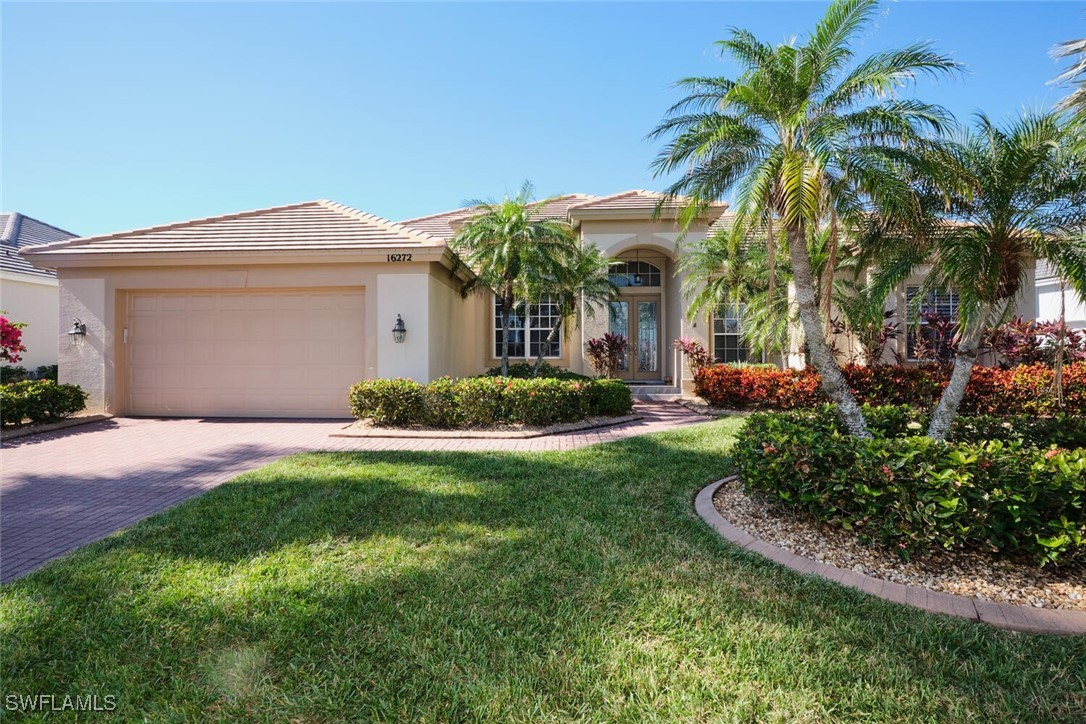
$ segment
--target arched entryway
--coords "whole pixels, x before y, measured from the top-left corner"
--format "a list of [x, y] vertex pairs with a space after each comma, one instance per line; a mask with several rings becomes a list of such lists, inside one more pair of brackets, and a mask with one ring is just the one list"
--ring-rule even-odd
[[626, 338], [628, 342], [627, 353], [618, 372], [619, 378], [635, 383], [662, 383], [666, 377], [665, 371], [664, 314], [666, 276], [665, 271], [666, 259], [657, 253], [645, 254], [635, 250], [620, 255], [618, 262], [611, 266], [611, 281], [619, 288], [619, 298], [610, 303], [608, 318], [608, 331]]

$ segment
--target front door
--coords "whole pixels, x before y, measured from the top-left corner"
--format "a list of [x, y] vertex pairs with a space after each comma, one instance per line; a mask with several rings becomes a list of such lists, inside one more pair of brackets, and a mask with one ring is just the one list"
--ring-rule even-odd
[[611, 302], [610, 309], [609, 331], [613, 334], [624, 336], [628, 343], [627, 352], [620, 367], [618, 375], [621, 379], [633, 381], [658, 381], [662, 379], [661, 367], [660, 332], [660, 295], [638, 295]]

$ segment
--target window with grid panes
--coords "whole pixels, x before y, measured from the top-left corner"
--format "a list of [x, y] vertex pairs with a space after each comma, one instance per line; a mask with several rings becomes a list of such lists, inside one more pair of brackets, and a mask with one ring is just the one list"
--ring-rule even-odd
[[[548, 337], [559, 316], [557, 306], [549, 297], [542, 297], [538, 304], [518, 305], [510, 315], [509, 356], [513, 358], [535, 358]], [[502, 328], [500, 299], [494, 298], [494, 345], [493, 356], [500, 359], [502, 351]], [[544, 358], [552, 359], [561, 357], [562, 336], [560, 332]]]
[[742, 362], [748, 362], [749, 351], [743, 339], [742, 332], [742, 317], [744, 305], [740, 304], [720, 305], [716, 310], [713, 319], [713, 352], [715, 361], [719, 363]]

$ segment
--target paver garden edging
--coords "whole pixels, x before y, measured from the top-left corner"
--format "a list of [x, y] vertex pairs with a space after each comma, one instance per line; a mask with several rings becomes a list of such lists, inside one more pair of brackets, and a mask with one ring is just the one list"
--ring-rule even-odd
[[726, 539], [741, 547], [764, 556], [777, 563], [804, 575], [814, 575], [871, 594], [888, 601], [909, 605], [929, 612], [952, 616], [1019, 632], [1062, 635], [1086, 634], [1086, 612], [1048, 609], [985, 601], [893, 582], [811, 560], [764, 541], [739, 528], [723, 517], [714, 504], [714, 495], [723, 484], [736, 480], [736, 476], [729, 476], [707, 485], [696, 495], [695, 508], [700, 517]]
[[69, 418], [52, 423], [0, 430], [0, 439], [7, 440], [64, 429], [90, 423], [111, 419], [113, 415], [103, 414], [89, 415]]
[[560, 424], [540, 429], [518, 430], [471, 430], [407, 429], [380, 427], [365, 428], [355, 426], [356, 422], [346, 426], [341, 432], [333, 433], [329, 437], [344, 438], [394, 438], [417, 439], [530, 439], [553, 435], [605, 428], [641, 420], [641, 415], [632, 414], [618, 417]]

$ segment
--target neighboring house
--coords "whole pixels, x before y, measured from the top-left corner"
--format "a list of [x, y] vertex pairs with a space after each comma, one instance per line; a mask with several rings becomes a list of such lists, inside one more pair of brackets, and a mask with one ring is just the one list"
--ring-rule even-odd
[[[1060, 319], [1061, 301], [1061, 283], [1058, 276], [1046, 261], [1039, 260], [1036, 267], [1037, 319], [1041, 321], [1053, 321]], [[1065, 286], [1062, 292], [1066, 323], [1071, 329], [1086, 329], [1086, 303], [1070, 286]]]
[[[85, 336], [60, 343], [60, 380], [80, 384], [90, 395], [87, 409], [127, 415], [178, 416], [345, 417], [347, 387], [360, 379], [402, 376], [420, 380], [477, 374], [498, 363], [500, 333], [491, 293], [460, 295], [471, 273], [458, 263], [447, 242], [472, 211], [462, 209], [396, 223], [328, 201], [316, 201], [71, 240], [25, 250], [22, 254], [38, 269], [57, 269], [60, 285], [59, 321], [69, 326], [75, 317], [87, 326]], [[583, 351], [585, 340], [611, 330], [629, 337], [631, 352], [621, 375], [634, 384], [689, 386], [689, 372], [670, 342], [686, 334], [711, 346], [730, 343], [727, 334], [714, 335], [712, 319], [686, 320], [675, 263], [680, 234], [673, 205], [654, 216], [660, 195], [637, 190], [603, 197], [567, 195], [540, 207], [539, 215], [568, 219], [584, 239], [620, 261], [612, 277], [621, 288], [617, 302], [568, 328], [549, 361], [579, 372], [592, 373]], [[551, 308], [537, 304], [512, 327], [515, 357], [529, 360], [552, 323]], [[720, 204], [686, 234], [688, 240], [698, 239], [725, 208]], [[401, 317], [407, 330], [404, 342], [394, 341], [393, 328]]]
[[59, 296], [56, 275], [52, 270], [35, 267], [19, 254], [19, 249], [69, 239], [77, 235], [16, 212], [0, 212], [0, 308], [10, 321], [27, 324], [22, 333], [22, 340], [27, 349], [18, 365], [34, 370], [37, 366], [57, 364], [59, 337]]

